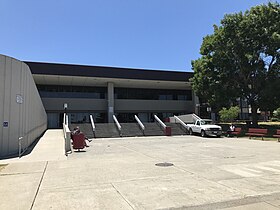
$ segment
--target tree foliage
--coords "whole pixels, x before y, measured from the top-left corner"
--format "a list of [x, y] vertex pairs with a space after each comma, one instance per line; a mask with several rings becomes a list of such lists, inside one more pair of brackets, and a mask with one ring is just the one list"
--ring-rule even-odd
[[280, 7], [278, 3], [269, 3], [266, 5], [261, 5], [254, 7], [247, 11], [234, 14], [225, 15], [221, 22], [220, 26], [214, 25], [214, 33], [203, 38], [203, 42], [201, 46], [200, 53], [202, 55], [199, 59], [192, 61], [192, 65], [194, 72], [194, 76], [192, 80], [194, 90], [198, 96], [206, 100], [215, 108], [219, 110], [222, 107], [229, 107], [237, 98], [246, 99], [251, 106], [253, 123], [257, 124], [257, 109], [272, 110], [280, 106], [280, 11]]
[[220, 118], [222, 122], [232, 122], [237, 118], [240, 111], [239, 107], [237, 106], [233, 106], [235, 107], [231, 107], [228, 109], [227, 110], [224, 106], [219, 112]]
[[280, 106], [279, 108], [273, 111], [273, 117], [278, 118], [276, 119], [280, 120]]

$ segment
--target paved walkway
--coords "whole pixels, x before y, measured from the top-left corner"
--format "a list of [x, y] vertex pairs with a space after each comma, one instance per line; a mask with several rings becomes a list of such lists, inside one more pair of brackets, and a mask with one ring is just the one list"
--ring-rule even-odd
[[61, 129], [48, 129], [38, 142], [31, 152], [31, 153], [24, 155], [19, 159], [18, 157], [10, 159], [8, 159], [0, 160], [0, 164], [2, 164], [14, 162], [27, 162], [48, 161], [52, 161], [65, 160], [67, 159], [65, 155], [63, 130]]
[[[280, 209], [280, 143], [255, 140], [228, 138], [204, 138], [193, 136], [176, 137], [154, 137], [107, 139], [93, 140], [84, 152], [74, 152], [68, 156], [67, 161], [57, 158], [45, 161], [39, 161], [15, 162], [11, 163], [0, 170], [0, 209], [89, 209], [106, 209], [110, 210], [119, 209], [216, 209], [238, 210], [251, 209], [257, 210], [270, 209]], [[168, 162], [175, 165], [167, 167], [159, 167], [154, 164]]]

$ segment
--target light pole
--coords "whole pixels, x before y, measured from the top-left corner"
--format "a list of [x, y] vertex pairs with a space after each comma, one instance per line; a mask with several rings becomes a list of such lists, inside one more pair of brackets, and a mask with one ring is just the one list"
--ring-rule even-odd
[[200, 115], [200, 104], [196, 104], [196, 113], [199, 117]]
[[207, 112], [209, 113], [210, 117], [210, 119], [212, 119], [211, 114], [211, 107], [207, 107]]

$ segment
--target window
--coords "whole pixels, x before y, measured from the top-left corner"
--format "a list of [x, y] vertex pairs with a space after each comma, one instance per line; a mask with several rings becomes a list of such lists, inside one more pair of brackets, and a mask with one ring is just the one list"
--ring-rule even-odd
[[115, 99], [129, 99], [150, 100], [192, 100], [192, 94], [191, 90], [177, 90], [157, 89], [147, 89], [127, 88], [115, 88]]
[[74, 86], [68, 86], [48, 85], [37, 85], [37, 88], [41, 97], [60, 98], [83, 98], [102, 99], [106, 99], [107, 97], [107, 89], [106, 87], [102, 87]]

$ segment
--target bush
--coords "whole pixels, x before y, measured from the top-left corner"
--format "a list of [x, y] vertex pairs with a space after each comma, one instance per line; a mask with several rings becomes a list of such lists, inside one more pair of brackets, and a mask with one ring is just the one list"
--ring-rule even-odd
[[280, 120], [279, 119], [274, 117], [272, 117], [271, 120], [272, 122], [276, 122]]
[[240, 110], [238, 106], [233, 106], [235, 107], [230, 107], [229, 109], [223, 108], [219, 112], [220, 118], [222, 122], [231, 122], [235, 120], [238, 116]]
[[274, 111], [273, 112], [273, 117], [278, 119], [279, 121], [280, 117], [280, 107]]

